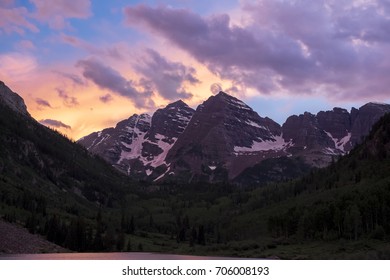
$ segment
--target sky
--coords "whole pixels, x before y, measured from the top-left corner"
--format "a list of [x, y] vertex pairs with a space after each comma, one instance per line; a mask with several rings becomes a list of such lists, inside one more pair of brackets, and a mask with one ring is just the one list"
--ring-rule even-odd
[[313, 113], [338, 107], [349, 109], [353, 106], [357, 108], [370, 101], [390, 103], [390, 0], [380, 0], [213, 0], [127, 1], [123, 0], [101, 1], [79, 0], [0, 0], [0, 78], [14, 91], [23, 97], [32, 116], [43, 124], [57, 129], [75, 140], [92, 132], [111, 126], [136, 113], [150, 113], [180, 98], [194, 108], [210, 96], [222, 90], [244, 101], [263, 117], [267, 116], [282, 124], [289, 115], [302, 113], [306, 111]]

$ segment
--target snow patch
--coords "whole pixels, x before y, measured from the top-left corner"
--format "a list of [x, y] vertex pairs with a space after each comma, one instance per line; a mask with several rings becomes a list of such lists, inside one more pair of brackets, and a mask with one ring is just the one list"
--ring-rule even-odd
[[98, 138], [97, 137], [87, 149], [88, 150], [93, 147], [95, 147], [101, 144], [101, 143], [111, 137], [109, 136], [111, 135], [107, 134], [97, 143], [94, 143], [100, 139]]
[[345, 149], [345, 145], [349, 142], [351, 137], [351, 133], [350, 132], [344, 137], [340, 139], [334, 138], [330, 132], [324, 131], [332, 140], [333, 141], [336, 148], [344, 153], [346, 152]]
[[253, 110], [250, 107], [240, 100], [236, 99], [228, 99], [229, 103], [230, 103], [236, 107], [240, 109], [249, 110]]
[[266, 127], [262, 126], [255, 122], [250, 120], [247, 120], [245, 123], [251, 126], [259, 128], [266, 130]]
[[142, 144], [143, 144], [146, 133], [139, 130], [137, 126], [139, 121], [141, 117], [139, 116], [136, 121], [134, 128], [132, 132], [133, 136], [132, 138], [132, 142], [133, 143], [124, 145], [126, 148], [130, 149], [130, 152], [125, 151], [121, 151], [120, 159], [118, 160], [117, 164], [119, 164], [124, 160], [135, 159], [140, 157], [142, 149]]
[[274, 136], [274, 140], [257, 141], [253, 141], [251, 147], [242, 147], [236, 146], [235, 145], [234, 150], [237, 154], [244, 153], [252, 152], [267, 151], [271, 150], [273, 151], [277, 151], [282, 150], [292, 145], [292, 142], [287, 142], [283, 139], [282, 135], [278, 136]]
[[335, 149], [327, 147], [327, 148], [324, 149], [324, 153], [330, 155], [338, 155], [340, 154], [336, 152]]
[[161, 179], [169, 172], [170, 168], [169, 166], [168, 169], [161, 175], [152, 181], [154, 181], [155, 182]]
[[345, 149], [345, 145], [350, 141], [351, 137], [351, 133], [348, 133], [346, 136], [339, 140], [336, 146], [336, 147], [344, 152], [346, 152]]
[[171, 148], [175, 143], [177, 140], [177, 138], [171, 138], [171, 143], [168, 143], [162, 139], [168, 140], [165, 135], [157, 134], [155, 136], [156, 142], [154, 142], [147, 140], [145, 142], [156, 145], [163, 150], [160, 154], [156, 155], [152, 160], [149, 160], [145, 158], [140, 158], [140, 160], [145, 164], [143, 165], [148, 165], [155, 168], [163, 164], [167, 165], [165, 161], [165, 159], [168, 153]]

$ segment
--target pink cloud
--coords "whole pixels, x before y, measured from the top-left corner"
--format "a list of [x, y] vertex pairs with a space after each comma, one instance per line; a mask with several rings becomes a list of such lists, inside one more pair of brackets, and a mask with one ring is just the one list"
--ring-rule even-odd
[[17, 79], [23, 76], [29, 75], [35, 71], [38, 67], [38, 63], [34, 57], [29, 55], [14, 52], [10, 53], [0, 54], [0, 78], [8, 78]]
[[33, 42], [28, 40], [22, 40], [20, 41], [15, 45], [19, 48], [23, 50], [31, 50], [35, 49], [35, 46]]
[[14, 33], [24, 34], [26, 29], [33, 32], [37, 32], [40, 30], [36, 26], [29, 21], [30, 15], [28, 11], [25, 7], [16, 7], [18, 8], [4, 7], [0, 6], [0, 35], [2, 32], [7, 33]]
[[77, 37], [64, 34], [61, 34], [60, 39], [65, 43], [72, 45], [73, 47], [82, 49], [92, 54], [97, 55], [110, 57], [119, 60], [123, 60], [123, 56], [121, 50], [119, 50], [117, 46], [111, 46], [106, 48], [98, 47], [88, 42]]
[[90, 0], [69, 1], [67, 0], [53, 0], [49, 1], [43, 0], [29, 0], [36, 6], [36, 11], [35, 15], [37, 19], [41, 21], [48, 22], [49, 26], [54, 29], [64, 29], [67, 25], [66, 18], [77, 18], [81, 19], [88, 18], [91, 14], [91, 4]]
[[2, 0], [0, 3], [0, 7], [9, 7], [13, 6], [15, 1], [13, 0]]

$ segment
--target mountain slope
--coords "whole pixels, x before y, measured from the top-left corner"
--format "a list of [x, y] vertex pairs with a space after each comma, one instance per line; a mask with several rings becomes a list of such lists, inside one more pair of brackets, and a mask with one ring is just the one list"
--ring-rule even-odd
[[[26, 107], [21, 103], [16, 107], [7, 103], [0, 103], [0, 214], [6, 221], [19, 223], [27, 227], [31, 233], [40, 233], [46, 236], [49, 240], [73, 250], [81, 251], [94, 248], [109, 249], [111, 245], [91, 245], [95, 234], [104, 234], [105, 230], [97, 231], [97, 226], [94, 221], [100, 209], [108, 209], [121, 206], [126, 195], [134, 194], [133, 185], [127, 176], [119, 172], [100, 158], [92, 155], [83, 147], [73, 142], [56, 132], [40, 124], [19, 108]], [[5, 86], [1, 96], [8, 95], [13, 99], [15, 95]], [[88, 231], [92, 232], [88, 237], [83, 235]], [[77, 230], [83, 234], [74, 235]]]
[[355, 145], [360, 143], [365, 136], [367, 136], [375, 122], [386, 113], [390, 111], [390, 105], [386, 104], [368, 103], [358, 109], [352, 108], [350, 114], [347, 110], [340, 108], [335, 108], [331, 111], [322, 111], [315, 115], [307, 112], [298, 116], [295, 115], [288, 118], [282, 127], [283, 135], [286, 140], [290, 138], [294, 145], [288, 151], [295, 156], [303, 157], [308, 164], [317, 167], [323, 167], [329, 165], [334, 158], [348, 153]]
[[77, 141], [93, 153], [101, 156], [118, 169], [134, 178], [143, 179], [154, 180], [166, 173], [169, 168], [166, 159], [168, 152], [172, 147], [178, 138], [186, 128], [193, 114], [194, 110], [189, 107], [183, 101], [179, 100], [155, 112], [151, 118], [148, 114], [134, 115], [127, 120], [122, 121], [117, 124], [115, 128], [110, 128], [97, 132], [91, 134]]
[[176, 176], [193, 180], [219, 181], [233, 178], [247, 167], [262, 159], [287, 154], [283, 151], [289, 144], [282, 139], [280, 125], [268, 118], [262, 118], [248, 106], [241, 101], [223, 92], [214, 95], [198, 107], [187, 128], [170, 151], [167, 157], [168, 162], [172, 164], [171, 169]]
[[26, 116], [30, 116], [27, 110], [27, 108], [25, 104], [23, 99], [18, 95], [7, 87], [4, 82], [0, 81], [0, 103], [5, 105], [13, 109], [14, 111]]
[[[182, 182], [203, 181], [212, 182], [233, 181], [239, 183], [252, 184], [269, 180], [299, 177], [313, 167], [326, 167], [338, 157], [346, 154], [368, 134], [373, 124], [384, 114], [390, 111], [390, 104], [367, 103], [358, 109], [352, 108], [351, 112], [341, 108], [335, 108], [329, 111], [322, 111], [315, 115], [307, 112], [303, 114], [290, 116], [282, 126], [270, 119], [261, 117], [247, 105], [238, 99], [223, 92], [221, 92], [202, 103], [195, 112], [181, 101], [176, 102], [156, 111], [152, 117], [146, 114], [133, 116], [121, 122], [115, 127], [94, 133], [79, 140], [88, 150], [101, 156], [118, 169], [134, 178], [149, 181], [177, 181]], [[283, 175], [289, 166], [288, 176]]]

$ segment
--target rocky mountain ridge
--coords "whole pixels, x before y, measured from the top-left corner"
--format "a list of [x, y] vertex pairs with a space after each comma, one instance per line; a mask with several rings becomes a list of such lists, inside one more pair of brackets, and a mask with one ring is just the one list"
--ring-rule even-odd
[[349, 113], [346, 109], [338, 108], [328, 111], [322, 111], [315, 115], [307, 112], [303, 114], [290, 116], [282, 126], [269, 118], [260, 116], [242, 101], [221, 91], [207, 100], [193, 110], [181, 100], [156, 111], [153, 115], [134, 115], [127, 120], [118, 123], [116, 127], [93, 133], [78, 141], [93, 153], [100, 155], [113, 165], [123, 172], [138, 179], [160, 182], [165, 180], [184, 181], [209, 181], [213, 182], [233, 180], [246, 170], [268, 159], [289, 158], [301, 158], [306, 165], [313, 167], [325, 167], [336, 157], [346, 154], [369, 133], [371, 127], [381, 116], [390, 111], [390, 104], [367, 103], [358, 109], [354, 108]]
[[23, 99], [17, 94], [10, 89], [10, 88], [6, 86], [4, 82], [0, 81], [0, 102], [7, 105], [15, 111], [21, 114], [26, 116], [30, 116], [30, 115], [27, 110], [27, 108], [25, 104]]
[[180, 100], [169, 105], [163, 109], [159, 109], [151, 116], [147, 114], [135, 115], [126, 120], [119, 122], [115, 128], [110, 128], [97, 132], [91, 134], [83, 138], [78, 141], [90, 151], [101, 156], [110, 163], [117, 168], [128, 175], [140, 179], [147, 178], [155, 180], [164, 173], [168, 172], [169, 166], [165, 160], [169, 151], [187, 126], [195, 111]]

